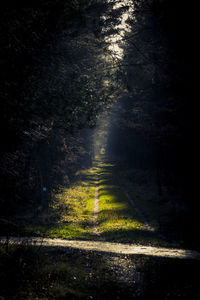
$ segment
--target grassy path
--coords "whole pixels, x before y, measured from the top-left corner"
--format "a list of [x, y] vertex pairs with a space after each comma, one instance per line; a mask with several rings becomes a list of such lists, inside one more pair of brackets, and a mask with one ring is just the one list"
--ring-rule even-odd
[[147, 222], [143, 215], [120, 182], [121, 180], [116, 174], [114, 165], [105, 161], [99, 161], [98, 165], [99, 169], [99, 199], [100, 203], [99, 214], [99, 231], [101, 235], [105, 240], [109, 241], [131, 243], [136, 243], [142, 245], [160, 246], [169, 247], [175, 247], [179, 245], [175, 244], [171, 244], [150, 225]]
[[[0, 238], [0, 299], [16, 299], [33, 300], [54, 299], [58, 300], [65, 299], [103, 300], [118, 299], [142, 300], [151, 298], [156, 300], [165, 299], [199, 299], [200, 291], [197, 273], [200, 267], [200, 253], [192, 250], [185, 250], [167, 241], [147, 224], [141, 213], [141, 208], [137, 199], [136, 204], [132, 205], [122, 184], [119, 184], [120, 177], [116, 175], [115, 166], [105, 161], [94, 161], [93, 167], [79, 172], [76, 180], [70, 187], [61, 189], [57, 194], [54, 201], [48, 213], [39, 215], [37, 219], [25, 217], [19, 221], [19, 227], [23, 225], [23, 230], [18, 232], [13, 231], [13, 235], [20, 237], [10, 237], [8, 245], [6, 238]], [[21, 237], [28, 233], [29, 237]]]
[[[32, 224], [27, 227], [31, 237], [31, 231], [43, 238], [33, 238], [28, 242], [36, 245], [42, 243], [43, 246], [54, 246], [67, 247], [115, 253], [132, 254], [139, 254], [164, 257], [191, 258], [199, 259], [199, 253], [188, 250], [184, 250], [178, 245], [170, 242], [156, 232], [152, 227], [148, 225], [144, 217], [124, 188], [119, 183], [119, 178], [116, 177], [114, 165], [103, 160], [96, 160], [92, 168], [88, 170], [82, 170], [79, 175], [79, 180], [69, 188], [61, 191], [58, 195], [52, 207], [52, 214], [60, 214], [56, 222], [38, 225]], [[18, 245], [25, 240], [10, 238], [10, 243], [16, 242]]]
[[99, 177], [97, 173], [97, 176], [95, 184], [95, 189], [94, 200], [93, 217], [93, 232], [94, 236], [98, 237], [99, 235], [99, 226], [98, 222], [99, 206]]
[[[180, 247], [178, 243], [171, 243], [162, 236], [151, 226], [146, 221], [140, 210], [126, 190], [123, 185], [123, 180], [116, 174], [114, 165], [106, 160], [101, 159], [94, 161], [92, 168], [78, 172], [76, 179], [70, 187], [61, 189], [57, 193], [55, 199], [47, 213], [39, 214], [37, 218], [34, 217], [21, 219], [17, 226], [21, 229], [17, 232], [14, 230], [8, 233], [12, 236], [18, 235], [31, 236], [38, 236], [47, 238], [56, 238], [88, 240], [102, 240], [110, 242], [140, 244], [138, 245], [169, 247], [175, 248]], [[3, 231], [0, 235], [6, 235]]]

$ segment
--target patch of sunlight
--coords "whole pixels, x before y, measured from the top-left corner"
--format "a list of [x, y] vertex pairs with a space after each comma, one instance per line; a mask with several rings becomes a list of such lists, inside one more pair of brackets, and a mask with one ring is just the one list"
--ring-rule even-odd
[[[111, 200], [107, 199], [107, 204], [106, 206], [107, 210], [111, 210], [114, 211], [119, 214], [120, 212], [121, 210], [121, 212], [125, 211], [129, 208], [127, 204], [128, 203], [119, 203], [113, 202], [115, 203], [110, 203], [110, 201]], [[113, 201], [115, 198], [116, 197], [113, 197]], [[105, 203], [106, 205], [106, 201], [105, 199]], [[100, 211], [101, 213], [101, 208]]]
[[[109, 44], [108, 49], [111, 51], [112, 55], [116, 56], [116, 58], [121, 59], [123, 58], [124, 50], [123, 51], [124, 41], [125, 34], [131, 32], [131, 26], [126, 22], [130, 19], [133, 19], [134, 6], [133, 2], [129, 0], [124, 0], [126, 1], [117, 1], [113, 6], [113, 11], [118, 10], [123, 7], [126, 8], [118, 18], [118, 24], [113, 27], [115, 28], [113, 28], [117, 33], [110, 35], [105, 38], [105, 41]], [[112, 0], [108, 0], [108, 2], [113, 2]], [[106, 20], [106, 16], [104, 16], [103, 19]]]
[[[100, 167], [104, 167], [104, 168], [108, 167], [112, 167], [115, 165], [111, 163], [107, 163], [103, 161], [102, 160], [99, 164]], [[101, 172], [107, 171], [105, 170], [101, 170]]]
[[61, 189], [58, 194], [55, 195], [55, 200], [52, 206], [55, 209], [62, 208], [61, 215], [61, 220], [66, 221], [74, 221], [78, 220], [79, 221], [86, 218], [92, 211], [92, 206], [94, 195], [94, 186], [92, 180], [94, 180], [94, 171], [89, 169], [90, 170], [79, 172], [78, 176], [84, 178], [84, 180], [80, 180], [73, 185], [72, 187], [66, 188]]
[[101, 222], [101, 232], [116, 230], [122, 229], [125, 230], [147, 230], [142, 223], [136, 220], [126, 219], [122, 219], [124, 218], [119, 219], [117, 215], [113, 214], [108, 214], [107, 216], [103, 216], [105, 217], [104, 221]]
[[90, 231], [88, 228], [84, 228], [81, 224], [75, 223], [77, 224], [71, 223], [67, 224], [61, 224], [52, 228], [51, 228], [45, 232], [45, 236], [57, 238], [59, 237], [59, 238], [78, 239], [83, 239], [81, 238], [89, 239], [90, 237]]
[[116, 237], [116, 233], [120, 231], [123, 232], [130, 232], [138, 230], [142, 230], [143, 231], [147, 230], [143, 223], [136, 219], [136, 215], [123, 193], [120, 190], [118, 186], [114, 185], [100, 185], [100, 193], [99, 195], [100, 199], [99, 222], [100, 230], [101, 234], [109, 233], [113, 232], [113, 238]]
[[137, 211], [132, 207], [126, 196], [124, 192], [120, 187], [118, 183], [115, 168], [111, 164], [108, 168], [108, 164], [102, 162], [101, 167], [99, 181], [99, 198], [100, 202], [99, 213], [99, 232], [101, 236], [105, 239], [109, 241], [131, 243], [136, 243], [144, 245], [166, 245], [167, 242], [159, 237], [153, 232], [150, 229], [146, 224], [141, 221], [141, 217], [139, 216]]
[[41, 219], [36, 223], [27, 225], [26, 229], [28, 233], [48, 237], [52, 237], [76, 239], [89, 239], [91, 232], [93, 217], [95, 187], [96, 177], [96, 167], [79, 171], [76, 175], [76, 179], [73, 184], [69, 187], [62, 187], [59, 191], [54, 194], [54, 200], [50, 206], [48, 214], [49, 214], [45, 220]]

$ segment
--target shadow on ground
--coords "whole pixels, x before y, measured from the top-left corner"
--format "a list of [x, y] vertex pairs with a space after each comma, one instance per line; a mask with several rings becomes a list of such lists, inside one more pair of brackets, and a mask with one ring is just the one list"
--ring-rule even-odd
[[156, 300], [165, 299], [169, 300], [180, 299], [199, 299], [200, 295], [199, 279], [197, 275], [200, 267], [200, 262], [196, 261], [149, 257], [148, 256], [120, 255], [73, 249], [68, 248], [64, 249], [58, 247], [52, 248], [33, 248], [26, 246], [11, 246], [8, 253], [3, 247], [0, 247], [0, 298], [9, 300], [20, 299], [28, 300], [35, 299], [53, 299], [57, 300], [72, 299], [92, 299], [96, 300], [101, 299], [107, 300], [114, 299], [141, 300], [152, 299]]

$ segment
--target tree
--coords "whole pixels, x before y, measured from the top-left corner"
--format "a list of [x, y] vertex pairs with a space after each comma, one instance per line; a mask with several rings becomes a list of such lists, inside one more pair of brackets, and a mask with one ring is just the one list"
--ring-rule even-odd
[[[116, 139], [130, 151], [130, 158], [134, 156], [135, 147], [131, 140], [138, 140], [141, 159], [137, 159], [137, 164], [141, 160], [141, 168], [143, 164], [143, 139], [151, 140], [154, 145], [154, 150], [150, 150], [152, 159], [148, 158], [151, 166], [154, 155], [155, 159], [155, 167], [157, 175], [158, 190], [161, 194], [163, 185], [167, 186], [170, 191], [187, 201], [188, 193], [185, 189], [186, 183], [191, 181], [188, 175], [189, 163], [188, 152], [192, 157], [190, 147], [191, 137], [195, 129], [191, 130], [192, 109], [189, 102], [194, 89], [192, 70], [193, 66], [191, 42], [192, 30], [192, 25], [190, 17], [185, 23], [189, 13], [184, 2], [181, 6], [170, 1], [159, 1], [155, 0], [149, 1], [143, 1], [139, 0], [134, 2], [134, 7], [133, 16], [127, 20], [132, 29], [123, 37], [126, 43], [124, 48], [125, 54], [122, 64], [123, 68], [123, 78], [124, 84], [127, 89], [127, 94], [121, 103], [118, 115], [118, 128], [122, 133]], [[186, 44], [186, 32], [191, 37]], [[186, 144], [186, 140], [190, 142]], [[148, 166], [148, 162], [144, 165]]]
[[[21, 6], [8, 3], [1, 15], [0, 31], [3, 37], [1, 41], [1, 95], [2, 103], [0, 131], [2, 144], [0, 169], [1, 173], [1, 181], [2, 213], [10, 214], [10, 208], [8, 211], [8, 198], [12, 205], [14, 211], [19, 203], [35, 203], [35, 207], [40, 203], [47, 207], [51, 199], [52, 191], [62, 183], [69, 184], [71, 177], [80, 164], [82, 157], [90, 153], [91, 146], [86, 145], [81, 135], [84, 129], [94, 127], [99, 113], [113, 101], [114, 87], [117, 83], [112, 61], [108, 59], [109, 53], [102, 28], [101, 17], [108, 7], [104, 1], [48, 1], [44, 0], [33, 4], [25, 4]], [[108, 76], [113, 76], [110, 84], [106, 86], [105, 81]], [[43, 203], [44, 190], [47, 191], [47, 204]]]

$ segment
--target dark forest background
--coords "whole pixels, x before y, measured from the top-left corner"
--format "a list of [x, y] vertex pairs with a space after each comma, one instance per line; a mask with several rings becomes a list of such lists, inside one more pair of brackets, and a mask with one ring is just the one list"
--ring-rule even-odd
[[[163, 186], [188, 206], [188, 222], [195, 222], [194, 230], [191, 234], [198, 233], [198, 200], [195, 192], [197, 188], [196, 174], [197, 166], [197, 127], [194, 123], [197, 119], [196, 113], [197, 83], [195, 69], [197, 60], [196, 51], [196, 42], [197, 38], [193, 2], [184, 1], [154, 0], [149, 1], [135, 0], [135, 21], [130, 21], [132, 32], [128, 34], [123, 62], [105, 62], [103, 58], [106, 47], [105, 37], [112, 33], [112, 29], [116, 22], [116, 16], [109, 11], [111, 5], [102, 0], [44, 0], [24, 3], [7, 1], [1, 6], [0, 19], [0, 130], [0, 220], [8, 218], [20, 208], [25, 207], [36, 210], [40, 204], [45, 210], [50, 202], [54, 191], [61, 185], [69, 185], [77, 169], [91, 165], [93, 157], [92, 140], [93, 129], [101, 112], [108, 109], [115, 100], [119, 99], [117, 115], [111, 126], [108, 148], [108, 153], [119, 158], [123, 162], [137, 168], [154, 169], [157, 175], [158, 193], [162, 194]], [[103, 85], [105, 78], [112, 78], [110, 86]], [[47, 188], [47, 198], [43, 197], [43, 187]], [[106, 24], [102, 21], [101, 16], [108, 15]], [[122, 12], [119, 8], [118, 15]]]

